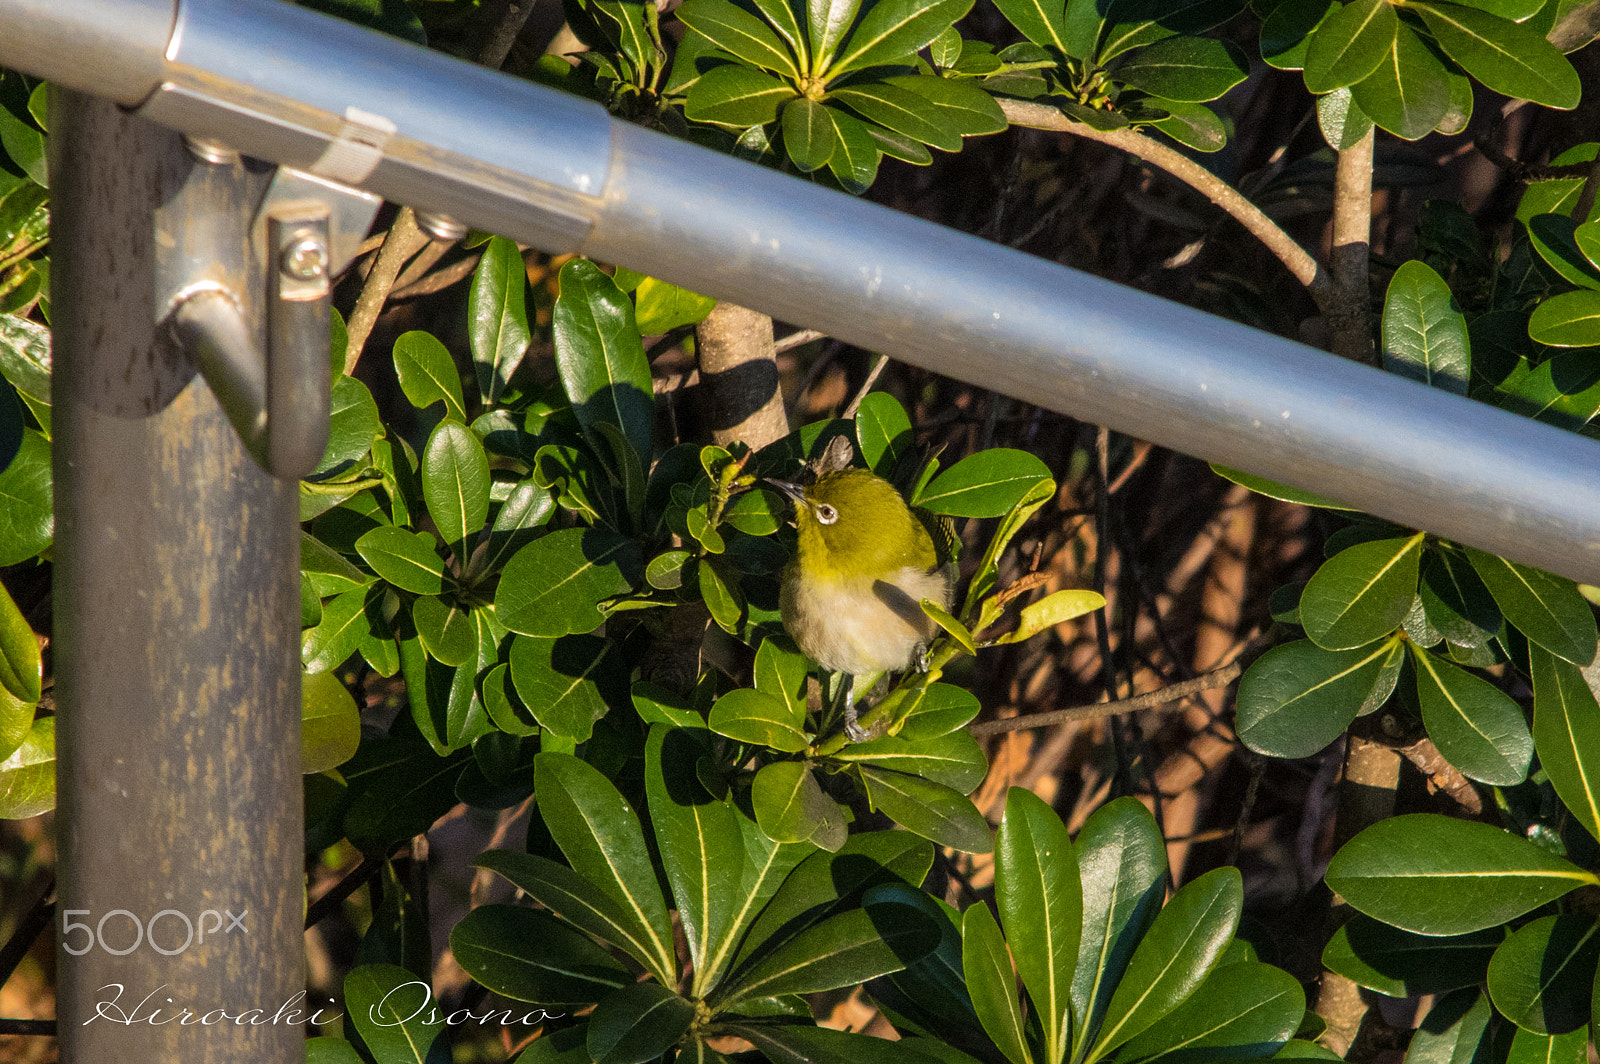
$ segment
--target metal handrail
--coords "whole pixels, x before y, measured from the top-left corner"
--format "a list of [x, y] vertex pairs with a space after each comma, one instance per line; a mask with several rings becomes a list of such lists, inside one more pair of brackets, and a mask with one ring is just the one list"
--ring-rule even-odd
[[[0, 0], [0, 64], [136, 106], [140, 115], [193, 136], [205, 137], [555, 252], [579, 251], [723, 299], [732, 300], [924, 367], [1213, 461], [1334, 497], [1361, 509], [1572, 577], [1600, 584], [1600, 443], [1425, 386], [612, 119], [591, 103], [273, 0]], [[108, 19], [139, 28], [112, 47], [97, 30]]]

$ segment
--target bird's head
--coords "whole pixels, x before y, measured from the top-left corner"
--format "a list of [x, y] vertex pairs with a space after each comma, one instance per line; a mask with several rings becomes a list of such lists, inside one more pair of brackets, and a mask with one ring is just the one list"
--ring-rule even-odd
[[804, 575], [836, 579], [863, 576], [875, 577], [907, 566], [932, 567], [937, 561], [930, 537], [891, 483], [864, 469], [848, 468], [825, 474], [807, 487], [784, 481], [768, 480], [794, 502], [798, 535], [798, 563]]

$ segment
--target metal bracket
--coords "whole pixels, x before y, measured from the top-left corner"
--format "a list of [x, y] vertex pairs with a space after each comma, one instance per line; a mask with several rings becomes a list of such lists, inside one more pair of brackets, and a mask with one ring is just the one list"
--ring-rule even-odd
[[[330, 363], [329, 334], [331, 279], [352, 260], [381, 203], [380, 197], [290, 168], [276, 170], [249, 224], [248, 243], [257, 268], [243, 273], [260, 281], [241, 280], [236, 274], [222, 281], [199, 275], [172, 296], [165, 316], [174, 337], [199, 368], [252, 457], [265, 471], [282, 478], [298, 478], [313, 472], [324, 454], [330, 430]], [[197, 158], [217, 167], [239, 165], [237, 158], [216, 150], [194, 153]], [[196, 249], [189, 249], [196, 273], [213, 272]], [[256, 321], [265, 325], [265, 353], [259, 347]], [[257, 313], [252, 313], [251, 289], [260, 289]], [[214, 238], [227, 226], [205, 226], [203, 230]]]

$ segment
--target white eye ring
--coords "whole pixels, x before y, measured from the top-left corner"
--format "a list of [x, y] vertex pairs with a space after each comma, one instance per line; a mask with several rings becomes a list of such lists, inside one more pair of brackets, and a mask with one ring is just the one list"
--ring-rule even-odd
[[838, 519], [838, 512], [832, 505], [824, 503], [818, 505], [815, 509], [815, 515], [819, 523], [826, 525], [833, 525]]

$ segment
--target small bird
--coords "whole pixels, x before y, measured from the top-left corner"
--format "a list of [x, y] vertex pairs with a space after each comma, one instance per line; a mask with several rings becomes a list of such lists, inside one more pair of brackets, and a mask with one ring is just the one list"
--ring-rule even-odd
[[[928, 599], [949, 610], [956, 567], [942, 561], [928, 530], [889, 482], [865, 469], [847, 468], [824, 474], [807, 488], [789, 482], [768, 480], [795, 502], [799, 549], [782, 573], [780, 606], [783, 624], [802, 652], [825, 669], [858, 677], [907, 668], [917, 663], [940, 628], [921, 610], [921, 600]], [[857, 724], [852, 692], [846, 695], [845, 721], [847, 734], [856, 742], [868, 737]]]

